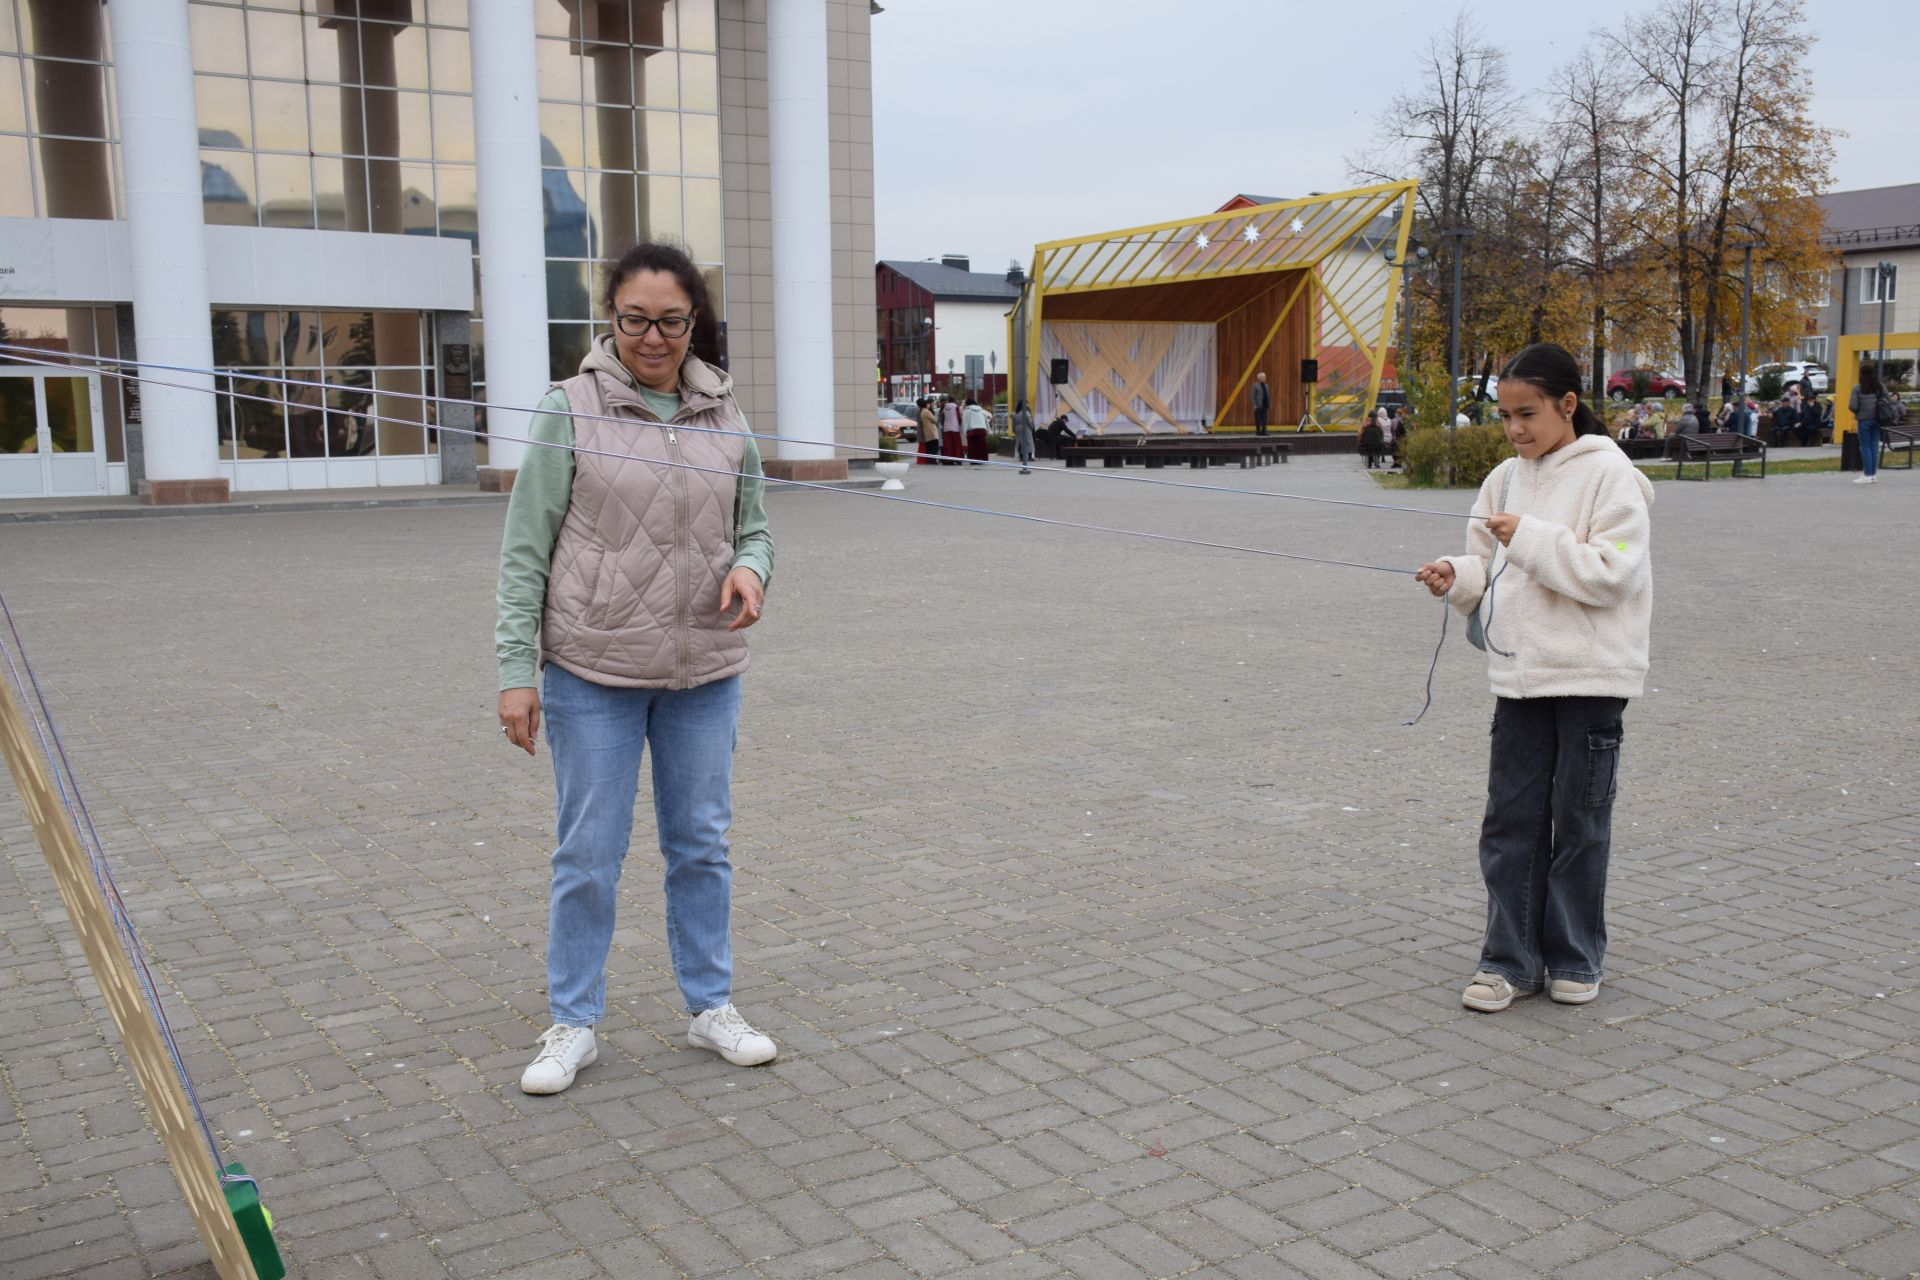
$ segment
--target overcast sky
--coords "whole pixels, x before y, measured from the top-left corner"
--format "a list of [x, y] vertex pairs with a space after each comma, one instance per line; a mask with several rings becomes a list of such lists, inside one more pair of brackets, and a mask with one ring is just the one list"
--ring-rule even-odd
[[[1346, 158], [1369, 143], [1376, 113], [1455, 9], [1375, 0], [1186, 0], [1178, 5], [1121, 0], [879, 0], [885, 11], [872, 19], [877, 256], [914, 260], [955, 252], [970, 254], [975, 270], [1003, 271], [1011, 259], [1027, 265], [1036, 242], [1207, 213], [1238, 192], [1289, 197], [1349, 187]], [[1870, 72], [1863, 58], [1883, 38], [1890, 54], [1911, 44], [1920, 18], [1911, 0], [1823, 0], [1811, 6], [1820, 38], [1807, 52], [1816, 121], [1842, 131], [1832, 166], [1835, 190], [1920, 181], [1916, 91], [1898, 61], [1889, 77]], [[1514, 88], [1532, 93], [1601, 25], [1615, 26], [1648, 5], [1606, 0], [1568, 7], [1555, 0], [1475, 0], [1471, 13], [1493, 40], [1506, 48]]]

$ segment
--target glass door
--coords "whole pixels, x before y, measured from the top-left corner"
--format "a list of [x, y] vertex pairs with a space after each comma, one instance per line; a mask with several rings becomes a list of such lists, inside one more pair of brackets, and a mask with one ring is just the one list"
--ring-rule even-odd
[[93, 495], [107, 492], [99, 376], [0, 368], [0, 498]]

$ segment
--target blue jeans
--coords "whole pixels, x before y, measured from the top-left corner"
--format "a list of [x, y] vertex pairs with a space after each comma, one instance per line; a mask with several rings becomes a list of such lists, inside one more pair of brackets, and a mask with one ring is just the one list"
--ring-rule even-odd
[[731, 824], [731, 774], [742, 683], [738, 675], [682, 691], [599, 686], [550, 663], [544, 670], [542, 701], [555, 772], [558, 803], [557, 844], [553, 857], [548, 959], [551, 1021], [572, 1026], [591, 1026], [605, 1015], [605, 962], [615, 924], [616, 888], [629, 846], [642, 753], [651, 744], [654, 805], [665, 870], [666, 922], [673, 967], [690, 1015], [722, 1006], [730, 1001], [732, 967], [730, 928], [731, 871], [726, 834]]
[[1881, 446], [1881, 433], [1877, 419], [1863, 419], [1857, 422], [1860, 456], [1864, 474], [1869, 477], [1877, 474], [1878, 458]]
[[1606, 942], [1604, 908], [1612, 807], [1617, 785], [1625, 699], [1592, 697], [1499, 699], [1493, 722], [1488, 802], [1478, 851], [1489, 900], [1488, 924], [1479, 968], [1504, 975], [1519, 990], [1537, 990], [1552, 978], [1594, 983], [1601, 978]]

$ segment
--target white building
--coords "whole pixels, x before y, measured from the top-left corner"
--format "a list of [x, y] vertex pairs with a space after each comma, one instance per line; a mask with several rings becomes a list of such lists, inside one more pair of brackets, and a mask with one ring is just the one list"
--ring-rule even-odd
[[[448, 483], [509, 486], [520, 458], [521, 408], [573, 369], [603, 320], [597, 265], [640, 237], [673, 237], [688, 246], [712, 286], [739, 401], [757, 431], [784, 437], [765, 449], [771, 473], [813, 478], [844, 471], [831, 442], [869, 443], [873, 300], [869, 0], [129, 0], [0, 0], [0, 344], [0, 449], [0, 498], [134, 492], [153, 502], [224, 501], [232, 491]], [[34, 360], [146, 361], [143, 395], [109, 374], [57, 372]], [[479, 421], [492, 444], [454, 433]]]

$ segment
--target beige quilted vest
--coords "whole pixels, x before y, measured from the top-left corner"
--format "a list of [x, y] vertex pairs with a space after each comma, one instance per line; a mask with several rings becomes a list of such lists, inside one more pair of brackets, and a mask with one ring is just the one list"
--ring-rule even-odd
[[744, 457], [743, 437], [681, 428], [698, 427], [743, 431], [727, 375], [690, 356], [682, 370], [682, 408], [671, 424], [662, 424], [647, 407], [604, 338], [582, 364], [582, 373], [559, 385], [577, 416], [573, 424], [577, 451], [569, 506], [553, 550], [543, 620], [543, 658], [589, 681], [612, 686], [685, 689], [740, 673], [749, 665], [745, 632], [728, 632], [719, 608], [720, 588], [734, 560], [736, 476]]

